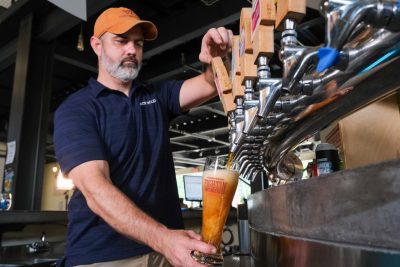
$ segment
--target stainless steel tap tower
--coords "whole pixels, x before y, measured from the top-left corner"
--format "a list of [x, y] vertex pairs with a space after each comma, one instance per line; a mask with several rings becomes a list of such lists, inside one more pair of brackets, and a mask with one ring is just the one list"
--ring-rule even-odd
[[[299, 181], [299, 159], [290, 151], [299, 143], [336, 120], [344, 117], [370, 103], [397, 92], [400, 88], [400, 79], [397, 75], [400, 69], [400, 0], [323, 0], [319, 7], [326, 23], [325, 43], [317, 47], [303, 47], [297, 40], [296, 26], [306, 13], [305, 0], [278, 0], [276, 6], [273, 0], [253, 0], [253, 8], [242, 10], [239, 43], [233, 46], [231, 79], [232, 83], [232, 107], [229, 113], [231, 151], [240, 164], [240, 175], [251, 182], [260, 175], [268, 176], [273, 187], [254, 194], [249, 199], [249, 219], [252, 235], [252, 253], [254, 266], [294, 266], [298, 267], [327, 266], [400, 266], [400, 161], [394, 161], [352, 170], [344, 171], [305, 181]], [[271, 78], [268, 59], [277, 52], [283, 64], [283, 75], [279, 78]], [[274, 31], [281, 31], [281, 51], [273, 51]]]

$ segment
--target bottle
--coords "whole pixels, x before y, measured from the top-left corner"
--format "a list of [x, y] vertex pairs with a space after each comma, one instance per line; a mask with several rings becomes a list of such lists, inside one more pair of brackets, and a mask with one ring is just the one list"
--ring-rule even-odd
[[322, 144], [318, 144], [315, 151], [316, 155], [317, 169], [318, 175], [320, 175], [334, 172], [340, 170], [340, 160], [337, 148], [333, 145], [328, 143], [320, 143]]

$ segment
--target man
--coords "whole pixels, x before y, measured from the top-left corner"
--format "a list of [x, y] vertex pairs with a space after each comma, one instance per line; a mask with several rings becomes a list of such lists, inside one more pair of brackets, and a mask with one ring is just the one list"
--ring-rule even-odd
[[[66, 258], [66, 266], [170, 266], [168, 262], [174, 266], [204, 266], [192, 260], [190, 253], [193, 249], [213, 254], [216, 248], [199, 240], [200, 236], [192, 231], [181, 230], [183, 226], [168, 135], [169, 121], [181, 113], [217, 95], [213, 80], [212, 71], [209, 66], [203, 74], [185, 81], [171, 81], [145, 86], [136, 81], [142, 61], [144, 40], [154, 40], [157, 36], [157, 29], [153, 23], [141, 20], [134, 12], [126, 8], [110, 8], [103, 12], [96, 21], [90, 43], [98, 58], [99, 70], [97, 80], [91, 79], [89, 85], [67, 98], [56, 111], [54, 139], [56, 154], [63, 173], [72, 179], [77, 189], [74, 193], [69, 204], [68, 220], [69, 218]], [[224, 28], [209, 29], [203, 38], [199, 60], [209, 65], [213, 56], [225, 56], [230, 47], [232, 33]]]

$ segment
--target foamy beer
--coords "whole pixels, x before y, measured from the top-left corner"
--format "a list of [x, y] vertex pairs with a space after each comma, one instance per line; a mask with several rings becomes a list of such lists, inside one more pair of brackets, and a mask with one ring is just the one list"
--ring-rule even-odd
[[214, 245], [217, 249], [217, 254], [206, 254], [196, 251], [192, 251], [192, 257], [199, 262], [211, 266], [219, 266], [223, 264], [223, 258], [220, 249], [220, 245], [224, 226], [230, 210], [232, 201], [237, 187], [239, 174], [238, 173], [236, 163], [234, 162], [226, 156], [214, 156], [210, 157], [207, 157], [203, 174], [202, 182], [203, 204], [202, 229], [202, 240], [207, 243]]

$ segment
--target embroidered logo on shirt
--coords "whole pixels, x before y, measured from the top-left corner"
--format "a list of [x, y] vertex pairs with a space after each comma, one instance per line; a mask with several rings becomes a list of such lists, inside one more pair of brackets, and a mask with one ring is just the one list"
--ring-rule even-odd
[[156, 103], [158, 101], [155, 99], [151, 99], [153, 100], [145, 101], [140, 102], [140, 106], [152, 104]]

